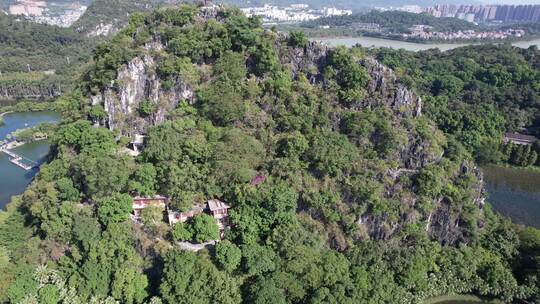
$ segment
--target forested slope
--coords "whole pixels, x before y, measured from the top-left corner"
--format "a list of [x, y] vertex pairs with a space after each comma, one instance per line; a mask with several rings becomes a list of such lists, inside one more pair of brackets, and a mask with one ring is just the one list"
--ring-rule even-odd
[[322, 18], [316, 20], [304, 22], [301, 26], [306, 27], [317, 27], [327, 25], [334, 27], [352, 27], [356, 23], [372, 23], [379, 24], [383, 30], [392, 33], [405, 33], [409, 32], [411, 27], [415, 25], [427, 25], [433, 27], [433, 31], [451, 32], [478, 29], [478, 26], [473, 23], [455, 18], [438, 18], [426, 13], [419, 14], [399, 11], [372, 11], [368, 13], [356, 14], [345, 16], [337, 16]]
[[152, 10], [154, 8], [171, 5], [177, 5], [180, 3], [191, 2], [193, 1], [173, 0], [94, 0], [80, 19], [75, 22], [72, 27], [82, 34], [89, 37], [97, 37], [101, 36], [105, 37], [115, 33], [127, 24], [129, 17], [132, 13]]
[[0, 98], [4, 99], [31, 98], [48, 98], [55, 97], [68, 90], [74, 78], [78, 77], [81, 65], [89, 60], [93, 43], [85, 39], [76, 32], [70, 29], [33, 23], [16, 17], [0, 14], [0, 73]]
[[[36, 298], [45, 303], [113, 303], [320, 303], [418, 303], [433, 295], [471, 293], [503, 299], [539, 301], [538, 285], [540, 236], [538, 230], [516, 227], [493, 213], [484, 201], [482, 176], [459, 141], [446, 137], [423, 112], [423, 100], [401, 83], [392, 71], [357, 49], [330, 49], [307, 41], [299, 32], [286, 36], [262, 28], [259, 20], [247, 18], [234, 9], [204, 10], [186, 6], [132, 15], [128, 26], [109, 42], [99, 46], [77, 89], [57, 102], [65, 118], [52, 140], [53, 152], [34, 183], [0, 215], [0, 293], [2, 300], [16, 303]], [[211, 228], [202, 217], [188, 225], [167, 226], [159, 212], [145, 212], [140, 223], [130, 220], [132, 196], [167, 195], [171, 210], [183, 211], [215, 197], [230, 204], [230, 225], [222, 242], [198, 253], [180, 250], [176, 241], [202, 241]], [[136, 134], [146, 134], [144, 151], [135, 159], [124, 152], [125, 144]]]
[[[432, 50], [415, 53], [402, 50], [380, 49], [369, 51], [384, 64], [394, 69], [402, 82], [412, 87], [425, 98], [426, 107], [425, 111], [438, 125], [440, 129], [460, 142], [482, 162], [512, 162], [512, 149], [508, 150], [500, 145], [503, 132], [520, 132], [540, 137], [540, 53], [536, 47], [523, 49], [506, 44], [496, 45], [472, 46], [459, 48], [446, 52]], [[540, 154], [540, 146], [536, 145], [533, 150]], [[518, 165], [530, 165], [530, 163], [522, 164], [514, 163]]]

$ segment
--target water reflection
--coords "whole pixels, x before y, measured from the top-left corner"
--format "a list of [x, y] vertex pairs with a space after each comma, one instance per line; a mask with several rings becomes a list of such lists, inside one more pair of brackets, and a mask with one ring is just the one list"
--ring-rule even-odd
[[[37, 172], [37, 170], [26, 171], [10, 163], [7, 156], [0, 152], [0, 209], [3, 209], [5, 205], [9, 202], [11, 196], [22, 193], [33, 178]], [[57, 122], [60, 118], [57, 113], [44, 111], [45, 112], [12, 113], [4, 116], [4, 125], [0, 126], [0, 140], [5, 138], [7, 134], [21, 128], [34, 126], [43, 122]], [[16, 153], [39, 163], [47, 154], [49, 149], [49, 145], [47, 141], [42, 141], [27, 144], [14, 150]]]
[[529, 225], [540, 229], [540, 172], [494, 166], [488, 166], [483, 168], [487, 188], [489, 195], [488, 200], [495, 210], [506, 216], [510, 217], [515, 223]]

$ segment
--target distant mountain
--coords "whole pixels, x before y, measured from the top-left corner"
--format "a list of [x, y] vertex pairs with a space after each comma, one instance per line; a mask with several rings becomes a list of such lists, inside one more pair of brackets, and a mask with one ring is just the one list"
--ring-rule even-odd
[[87, 36], [107, 36], [117, 31], [127, 23], [130, 14], [139, 11], [147, 11], [159, 6], [174, 5], [191, 1], [175, 0], [94, 0], [83, 15], [73, 26], [78, 32], [84, 33]]
[[451, 32], [476, 29], [478, 26], [469, 22], [455, 18], [438, 18], [425, 13], [419, 14], [397, 11], [390, 11], [380, 12], [375, 10], [365, 14], [355, 14], [347, 16], [333, 16], [310, 21], [301, 24], [302, 27], [313, 28], [318, 28], [322, 26], [328, 25], [332, 27], [350, 27], [357, 23], [370, 23], [379, 24], [384, 31], [391, 33], [405, 33], [410, 32], [410, 28], [415, 25], [426, 25], [431, 26], [434, 31]]

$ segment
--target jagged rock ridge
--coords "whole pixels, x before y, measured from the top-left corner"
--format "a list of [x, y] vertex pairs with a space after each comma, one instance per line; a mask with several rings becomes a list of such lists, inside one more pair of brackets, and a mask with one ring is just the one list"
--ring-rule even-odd
[[[399, 201], [402, 209], [399, 219], [391, 218], [385, 214], [376, 214], [367, 210], [357, 215], [357, 224], [371, 239], [388, 239], [400, 232], [408, 224], [423, 222], [428, 235], [444, 244], [467, 243], [470, 237], [467, 231], [472, 227], [463, 227], [463, 220], [460, 213], [446, 197], [441, 196], [433, 200], [433, 209], [423, 216], [416, 208], [420, 200], [408, 189], [404, 189], [404, 181], [432, 165], [437, 164], [443, 160], [443, 151], [439, 148], [442, 144], [433, 139], [427, 140], [416, 131], [422, 117], [422, 99], [398, 81], [393, 71], [371, 58], [363, 58], [357, 62], [370, 74], [365, 97], [349, 105], [351, 110], [374, 109], [383, 108], [392, 114], [392, 124], [397, 130], [402, 130], [399, 149], [387, 157], [394, 166], [375, 178], [385, 184], [385, 190], [381, 195], [386, 199]], [[117, 71], [117, 76], [110, 85], [104, 87], [96, 94], [89, 97], [91, 105], [103, 104], [107, 117], [99, 123], [128, 136], [145, 133], [149, 127], [163, 123], [168, 115], [182, 100], [197, 105], [197, 88], [181, 77], [176, 75], [170, 85], [164, 86], [164, 80], [159, 76], [158, 63], [155, 54], [164, 51], [168, 47], [159, 36], [154, 36], [151, 41], [145, 44], [140, 53]], [[324, 75], [324, 69], [328, 62], [332, 48], [312, 42], [303, 47], [283, 47], [287, 42], [287, 35], [278, 34], [275, 38], [275, 47], [281, 65], [287, 66], [294, 79], [300, 74], [305, 75], [311, 84], [326, 90], [328, 85]], [[469, 173], [479, 181], [468, 189], [474, 196], [469, 203], [475, 206], [479, 220], [476, 228], [482, 228], [482, 210], [484, 194], [481, 174], [471, 163], [463, 163], [451, 176], [449, 182], [460, 179]], [[152, 103], [156, 109], [147, 118], [138, 114], [137, 110], [143, 101]], [[337, 114], [332, 114], [334, 128], [338, 131], [341, 117]], [[427, 124], [428, 131], [438, 136], [443, 136], [432, 124]], [[218, 19], [218, 15], [204, 10], [204, 19]], [[200, 71], [206, 68], [205, 64], [193, 64]], [[346, 244], [335, 244], [335, 248], [345, 248]], [[265, 81], [259, 77], [258, 82]]]

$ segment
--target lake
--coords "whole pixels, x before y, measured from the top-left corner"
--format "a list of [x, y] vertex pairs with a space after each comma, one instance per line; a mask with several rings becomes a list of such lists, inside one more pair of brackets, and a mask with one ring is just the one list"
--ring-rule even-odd
[[[37, 169], [26, 171], [16, 166], [9, 162], [7, 155], [0, 153], [0, 209], [3, 209], [10, 200], [10, 196], [22, 193], [31, 181], [37, 172]], [[20, 112], [7, 114], [3, 117], [4, 125], [0, 126], [0, 140], [5, 139], [6, 135], [18, 129], [34, 126], [46, 122], [59, 122], [60, 116], [56, 113], [48, 111], [42, 112]], [[49, 148], [49, 144], [46, 140], [27, 144], [13, 150], [17, 154], [37, 162], [41, 161], [47, 155]]]
[[489, 195], [488, 200], [495, 210], [502, 214], [511, 218], [514, 223], [522, 224], [532, 226], [540, 229], [540, 172], [530, 171], [522, 169], [518, 169], [495, 166], [488, 166], [483, 168], [485, 183]]
[[[418, 51], [437, 48], [443, 51], [474, 44], [475, 43], [438, 43], [428, 44], [416, 43], [379, 38], [369, 37], [360, 37], [354, 38], [338, 37], [336, 38], [312, 38], [312, 40], [321, 42], [329, 45], [330, 46], [339, 46], [341, 45], [349, 47], [359, 44], [365, 47], [384, 47], [398, 49], [405, 49], [411, 51]], [[530, 41], [521, 41], [513, 43], [513, 45], [523, 48], [527, 48], [532, 45], [540, 45], [540, 39], [535, 39]]]

